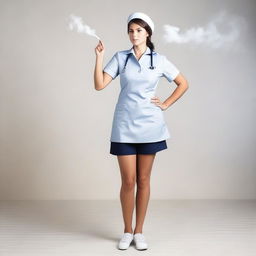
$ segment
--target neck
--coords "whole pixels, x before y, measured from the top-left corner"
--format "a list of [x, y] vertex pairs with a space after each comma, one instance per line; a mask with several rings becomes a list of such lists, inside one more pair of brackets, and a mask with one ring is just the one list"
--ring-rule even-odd
[[147, 45], [146, 44], [144, 45], [133, 46], [134, 51], [136, 55], [139, 55], [144, 53], [147, 49]]

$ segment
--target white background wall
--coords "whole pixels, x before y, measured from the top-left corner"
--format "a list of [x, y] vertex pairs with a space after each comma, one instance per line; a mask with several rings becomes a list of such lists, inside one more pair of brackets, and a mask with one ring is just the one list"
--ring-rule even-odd
[[[178, 67], [189, 82], [190, 89], [164, 113], [172, 137], [167, 141], [168, 149], [158, 153], [153, 167], [151, 179], [151, 199], [256, 198], [255, 117], [255, 16], [256, 4], [253, 0], [217, 1], [116, 1], [39, 1], [0, 1], [0, 87], [1, 116], [0, 125], [0, 199], [118, 199], [121, 180], [116, 156], [109, 154], [112, 117], [120, 88], [118, 77], [102, 91], [94, 90], [93, 77], [97, 39], [67, 30], [67, 20], [70, 13], [83, 17], [85, 23], [93, 27], [106, 45], [104, 65], [116, 51], [129, 49], [131, 45], [126, 30], [126, 21], [129, 14], [135, 11], [145, 12], [154, 20], [156, 28], [152, 38], [158, 52], [165, 55]], [[195, 46], [191, 43], [181, 45], [164, 43], [162, 25], [167, 24], [178, 26], [183, 31], [192, 27], [205, 26], [213, 16], [223, 10], [230, 15], [245, 18], [239, 39], [226, 48], [214, 49], [206, 45]], [[158, 96], [164, 101], [177, 86], [162, 78], [158, 86]]]

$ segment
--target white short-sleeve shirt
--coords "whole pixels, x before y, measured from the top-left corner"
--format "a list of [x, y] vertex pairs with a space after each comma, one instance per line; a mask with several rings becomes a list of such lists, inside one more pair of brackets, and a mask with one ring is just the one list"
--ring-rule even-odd
[[[153, 65], [156, 69], [150, 69], [151, 63], [151, 59], [150, 54], [151, 51], [149, 46], [138, 61], [133, 48], [126, 50], [116, 52], [104, 68], [103, 71], [109, 74], [114, 79], [120, 74], [120, 83], [121, 89], [115, 109], [112, 124], [112, 128], [110, 141], [115, 142], [140, 143], [155, 142], [164, 140], [170, 138], [169, 132], [165, 122], [162, 109], [151, 102], [151, 99], [155, 94], [160, 77], [164, 77], [171, 83], [179, 73], [178, 68], [170, 61], [165, 56], [153, 51]], [[126, 59], [129, 53], [129, 58], [124, 69]]]

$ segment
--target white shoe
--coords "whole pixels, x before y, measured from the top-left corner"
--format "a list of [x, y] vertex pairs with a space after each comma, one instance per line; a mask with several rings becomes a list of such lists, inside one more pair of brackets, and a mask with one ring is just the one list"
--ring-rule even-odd
[[136, 233], [135, 235], [134, 233], [134, 238], [135, 246], [137, 250], [144, 250], [148, 249], [148, 246], [146, 242], [145, 236], [141, 233]]
[[130, 233], [127, 232], [123, 234], [119, 242], [118, 248], [122, 250], [124, 250], [128, 248], [133, 239], [133, 235], [134, 234]]

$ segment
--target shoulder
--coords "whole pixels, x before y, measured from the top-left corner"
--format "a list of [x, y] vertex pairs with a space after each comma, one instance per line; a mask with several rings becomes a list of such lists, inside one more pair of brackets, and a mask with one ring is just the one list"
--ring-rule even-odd
[[[124, 50], [116, 51], [115, 54], [116, 56], [127, 55], [130, 51], [130, 49], [128, 49]], [[164, 55], [163, 55], [155, 51], [153, 51], [153, 55], [158, 56], [156, 57], [161, 57], [161, 58], [166, 56]]]
[[130, 50], [128, 49], [126, 50], [121, 50], [116, 52], [115, 55], [118, 56], [123, 56], [128, 54]]
[[130, 50], [129, 49], [127, 50], [123, 50], [117, 51], [115, 52], [113, 57], [116, 58], [119, 63], [121, 63], [125, 62], [126, 59], [129, 54]]
[[166, 55], [162, 54], [163, 53], [156, 52], [155, 54], [161, 61], [165, 61], [163, 60], [167, 58]]
[[123, 54], [125, 54], [129, 52], [131, 50], [129, 49], [124, 49], [126, 50], [122, 50], [118, 51], [118, 53]]
[[[158, 67], [162, 67], [164, 64], [166, 57], [165, 55], [160, 52], [156, 51], [153, 51], [154, 64], [155, 62]], [[150, 56], [149, 54], [148, 56]]]
[[160, 61], [163, 66], [169, 65], [173, 65], [173, 63], [171, 59], [172, 58], [170, 58], [164, 54], [158, 54], [159, 58]]
[[113, 57], [115, 57], [119, 59], [120, 57], [125, 56], [128, 54], [129, 50], [122, 50], [114, 52]]

